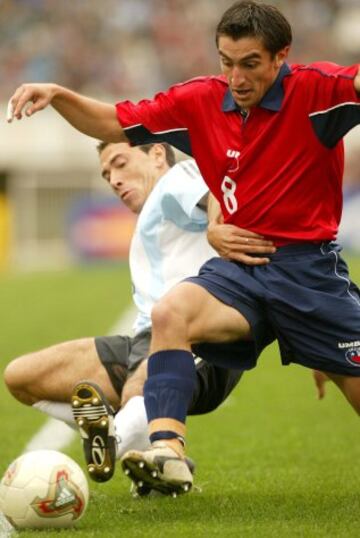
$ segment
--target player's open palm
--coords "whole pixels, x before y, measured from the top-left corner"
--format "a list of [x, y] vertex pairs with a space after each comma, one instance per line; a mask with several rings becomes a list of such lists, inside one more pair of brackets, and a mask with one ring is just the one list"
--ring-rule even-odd
[[27, 84], [23, 84], [17, 88], [14, 94], [9, 100], [7, 114], [7, 121], [11, 122], [15, 116], [20, 121], [24, 114], [29, 117], [35, 113], [43, 109], [50, 104], [56, 92], [56, 85], [47, 83], [31, 83]]

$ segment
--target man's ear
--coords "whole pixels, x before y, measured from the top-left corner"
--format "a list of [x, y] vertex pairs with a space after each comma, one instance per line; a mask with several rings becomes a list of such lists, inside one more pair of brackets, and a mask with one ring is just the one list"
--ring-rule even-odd
[[151, 150], [155, 159], [156, 163], [158, 166], [162, 166], [166, 161], [166, 152], [165, 148], [162, 144], [158, 143], [155, 143]]
[[290, 48], [290, 46], [286, 46], [278, 52], [275, 56], [276, 66], [279, 68], [284, 64], [288, 56]]

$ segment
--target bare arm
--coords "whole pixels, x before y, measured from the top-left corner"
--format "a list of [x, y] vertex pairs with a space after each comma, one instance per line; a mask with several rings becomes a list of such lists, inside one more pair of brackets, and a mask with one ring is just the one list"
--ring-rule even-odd
[[[207, 236], [208, 240], [211, 245], [218, 253], [222, 257], [226, 259], [239, 261], [248, 265], [263, 265], [269, 263], [270, 259], [263, 256], [263, 254], [274, 253], [276, 249], [271, 241], [267, 241], [261, 236], [252, 232], [230, 224], [223, 224], [220, 206], [212, 194], [210, 194], [208, 204], [208, 216], [209, 222]], [[256, 254], [261, 254], [261, 257], [255, 257]]]
[[360, 96], [360, 64], [359, 67], [358, 72], [354, 80], [354, 86], [356, 91]]
[[313, 377], [315, 384], [317, 392], [317, 396], [319, 400], [324, 398], [325, 394], [325, 383], [330, 380], [329, 379], [329, 378], [325, 373], [318, 370], [313, 370]]
[[209, 192], [208, 197], [207, 208], [207, 212], [209, 224], [209, 226], [212, 224], [218, 224], [223, 222], [223, 221], [220, 204], [219, 203], [215, 197], [211, 192]]
[[42, 83], [35, 84], [23, 84], [18, 88], [10, 99], [8, 111], [8, 122], [11, 122], [14, 117], [20, 120], [24, 114], [28, 117], [50, 105], [75, 128], [86, 135], [105, 141], [112, 142], [128, 141], [117, 119], [115, 106], [88, 98], [63, 87], [54, 84]]

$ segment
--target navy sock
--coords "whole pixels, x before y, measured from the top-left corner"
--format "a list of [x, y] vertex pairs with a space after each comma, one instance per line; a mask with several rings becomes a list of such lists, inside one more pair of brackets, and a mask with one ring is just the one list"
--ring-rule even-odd
[[[144, 398], [147, 415], [149, 423], [157, 419], [171, 419], [185, 424], [188, 407], [192, 398], [196, 383], [196, 372], [192, 353], [184, 350], [166, 350], [155, 353], [149, 357], [148, 364], [148, 378], [144, 386]], [[152, 433], [150, 437], [151, 442], [161, 439], [167, 439], [176, 438], [182, 439], [178, 432], [175, 432], [170, 429], [163, 429]]]

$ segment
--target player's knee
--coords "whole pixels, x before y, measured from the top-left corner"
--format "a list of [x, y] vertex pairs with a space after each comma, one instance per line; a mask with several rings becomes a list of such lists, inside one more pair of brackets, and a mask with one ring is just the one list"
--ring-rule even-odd
[[24, 370], [23, 365], [22, 356], [10, 362], [5, 369], [4, 374], [4, 381], [10, 393], [19, 400], [24, 403], [28, 403], [27, 392], [27, 377], [25, 369]]
[[4, 380], [6, 385], [10, 391], [13, 389], [17, 388], [21, 382], [21, 371], [19, 367], [18, 366], [18, 359], [15, 359], [6, 366], [4, 373]]
[[158, 303], [153, 307], [151, 316], [152, 322], [152, 332], [165, 335], [171, 333], [175, 330], [178, 332], [182, 332], [182, 328], [186, 326], [186, 317], [177, 303], [171, 300], [164, 299]]

